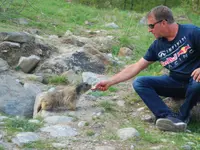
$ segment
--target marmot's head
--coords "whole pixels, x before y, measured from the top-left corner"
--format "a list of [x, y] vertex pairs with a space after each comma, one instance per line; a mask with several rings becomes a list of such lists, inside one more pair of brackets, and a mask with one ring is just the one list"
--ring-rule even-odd
[[41, 110], [51, 110], [53, 107], [52, 101], [51, 101], [47, 99], [42, 99], [41, 102]]
[[87, 84], [89, 83], [84, 82], [82, 84], [81, 82], [78, 86], [77, 84], [76, 91], [77, 95], [79, 95], [83, 93], [84, 93], [90, 89], [91, 89], [91, 85]]

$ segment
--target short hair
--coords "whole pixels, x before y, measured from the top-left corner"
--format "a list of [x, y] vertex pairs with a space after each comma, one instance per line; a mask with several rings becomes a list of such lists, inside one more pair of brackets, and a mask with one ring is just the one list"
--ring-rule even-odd
[[171, 10], [171, 9], [166, 6], [161, 5], [156, 7], [155, 7], [152, 9], [151, 10], [146, 16], [146, 20], [147, 19], [149, 18], [147, 17], [154, 16], [157, 21], [164, 20], [165, 20], [170, 24], [174, 23], [175, 22], [172, 11]]

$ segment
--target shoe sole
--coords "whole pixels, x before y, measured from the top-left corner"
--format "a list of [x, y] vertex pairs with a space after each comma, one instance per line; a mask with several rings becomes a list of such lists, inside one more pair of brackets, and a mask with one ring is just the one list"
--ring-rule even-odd
[[164, 131], [180, 132], [182, 132], [186, 131], [187, 125], [187, 124], [183, 122], [177, 123], [173, 123], [171, 120], [163, 118], [161, 118], [157, 120], [156, 123], [156, 127], [161, 130]]

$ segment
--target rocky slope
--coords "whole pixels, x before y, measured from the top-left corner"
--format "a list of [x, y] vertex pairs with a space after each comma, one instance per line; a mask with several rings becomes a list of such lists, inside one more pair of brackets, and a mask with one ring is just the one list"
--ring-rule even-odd
[[[166, 133], [169, 137], [165, 136], [160, 138], [151, 139], [150, 135], [160, 137], [161, 132], [154, 126], [154, 118], [134, 91], [131, 86], [132, 81], [128, 81], [117, 85], [105, 92], [89, 91], [81, 96], [77, 105], [76, 111], [63, 110], [55, 111], [43, 111], [33, 116], [34, 106], [35, 102], [40, 94], [49, 90], [56, 88], [61, 85], [47, 84], [47, 78], [57, 75], [65, 76], [68, 80], [68, 84], [74, 85], [83, 81], [93, 85], [101, 80], [109, 77], [106, 73], [106, 68], [109, 66], [113, 68], [119, 65], [125, 66], [125, 62], [121, 62], [118, 58], [109, 54], [113, 44], [117, 43], [114, 37], [110, 36], [106, 31], [86, 31], [86, 36], [77, 36], [68, 31], [61, 38], [54, 35], [48, 36], [41, 36], [34, 34], [15, 32], [17, 33], [0, 33], [0, 52], [1, 56], [0, 63], [0, 110], [2, 114], [0, 117], [0, 149], [11, 150], [24, 150], [28, 149], [37, 150], [65, 149], [74, 150], [129, 150], [134, 149], [143, 150], [177, 149], [181, 148], [186, 149], [191, 149], [198, 146], [198, 139], [192, 139], [188, 138], [191, 134], [189, 131], [182, 136], [186, 137], [181, 145], [176, 145], [176, 141], [171, 141], [170, 136], [179, 135], [179, 133]], [[128, 56], [132, 54], [131, 50], [127, 48], [121, 48], [119, 55], [132, 59]], [[27, 122], [23, 124], [23, 117], [29, 118]], [[39, 126], [35, 130], [27, 129], [33, 126]]]

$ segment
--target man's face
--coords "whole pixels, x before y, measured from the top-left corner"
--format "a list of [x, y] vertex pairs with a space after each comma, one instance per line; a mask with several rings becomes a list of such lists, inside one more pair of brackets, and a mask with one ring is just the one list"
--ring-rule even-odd
[[163, 20], [157, 20], [153, 17], [155, 16], [149, 16], [147, 20], [148, 24], [148, 31], [152, 33], [156, 39], [164, 36], [162, 34], [163, 25], [162, 27]]

